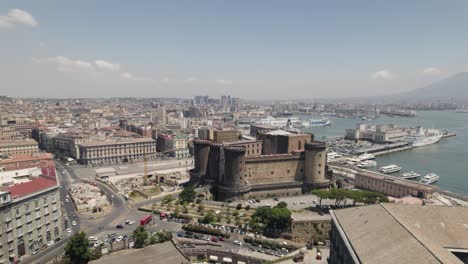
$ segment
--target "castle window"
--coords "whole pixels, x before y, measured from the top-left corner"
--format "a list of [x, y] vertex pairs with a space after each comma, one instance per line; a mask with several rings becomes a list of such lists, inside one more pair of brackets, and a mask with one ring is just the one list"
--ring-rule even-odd
[[322, 154], [319, 154], [319, 157], [322, 157]]
[[298, 150], [301, 150], [302, 145], [300, 140], [298, 143]]
[[290, 173], [290, 170], [288, 168], [287, 173]]
[[271, 174], [274, 174], [274, 171], [271, 171]]
[[322, 172], [319, 170], [318, 173], [319, 174]]
[[321, 167], [321, 163], [319, 163], [318, 166]]

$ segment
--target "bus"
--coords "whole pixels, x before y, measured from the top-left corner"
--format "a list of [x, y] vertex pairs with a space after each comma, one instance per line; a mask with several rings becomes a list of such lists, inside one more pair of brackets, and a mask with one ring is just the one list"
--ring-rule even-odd
[[148, 215], [143, 217], [140, 219], [140, 225], [143, 226], [147, 225], [148, 224], [152, 221], [152, 215]]

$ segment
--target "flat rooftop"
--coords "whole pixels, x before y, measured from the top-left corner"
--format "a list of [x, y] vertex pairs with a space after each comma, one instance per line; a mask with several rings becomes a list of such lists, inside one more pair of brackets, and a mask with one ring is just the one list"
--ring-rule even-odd
[[455, 263], [459, 264], [464, 263], [450, 252], [449, 249], [468, 250], [468, 207], [430, 206], [385, 203], [367, 206], [363, 206], [331, 211], [334, 222], [345, 232], [345, 238], [349, 241], [351, 249], [362, 263], [378, 263], [382, 264], [403, 263]]
[[156, 142], [156, 141], [150, 138], [126, 138], [122, 139], [117, 139], [98, 141], [93, 141], [82, 143], [79, 145], [88, 147], [97, 146], [111, 145], [130, 144], [141, 143], [152, 142]]
[[118, 251], [110, 254], [111, 255], [104, 256], [97, 260], [91, 261], [88, 263], [97, 264], [126, 264], [130, 263], [147, 264], [168, 264], [166, 263], [178, 264], [191, 263], [171, 242], [165, 242], [159, 244], [151, 245], [141, 249], [130, 249]]
[[24, 139], [20, 140], [14, 140], [4, 141], [0, 141], [0, 147], [18, 146], [25, 146], [34, 145], [38, 145], [37, 141], [36, 141], [32, 139]]
[[413, 181], [402, 179], [398, 177], [383, 174], [376, 172], [360, 169], [359, 169], [357, 174], [367, 177], [384, 181], [388, 181], [401, 186], [409, 187], [420, 190], [431, 191], [435, 192], [438, 191], [438, 187], [432, 185], [424, 184]]

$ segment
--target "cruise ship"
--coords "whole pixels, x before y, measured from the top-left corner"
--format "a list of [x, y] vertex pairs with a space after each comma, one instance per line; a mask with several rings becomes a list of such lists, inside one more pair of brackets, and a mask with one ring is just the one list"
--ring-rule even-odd
[[271, 116], [266, 117], [266, 118], [258, 120], [256, 123], [259, 124], [277, 127], [284, 127], [291, 123], [292, 125], [301, 123], [300, 122], [300, 120], [296, 117], [280, 117], [276, 118]]
[[422, 127], [418, 127], [416, 133], [408, 136], [406, 137], [406, 141], [410, 143], [413, 147], [418, 147], [432, 144], [436, 143], [443, 137], [443, 133], [441, 131], [434, 129], [423, 129]]
[[402, 179], [416, 179], [421, 176], [421, 174], [411, 171], [412, 172], [403, 173], [401, 176]]
[[362, 161], [356, 165], [358, 166], [356, 167], [363, 168], [368, 168], [375, 167], [377, 164], [377, 162], [373, 160], [364, 160], [366, 161]]
[[329, 126], [333, 123], [329, 120], [330, 119], [324, 118], [320, 119], [311, 119], [307, 121], [303, 122], [302, 123], [303, 126], [308, 127], [316, 127]]
[[401, 170], [402, 168], [396, 165], [392, 165], [394, 164], [390, 165], [384, 166], [379, 169], [380, 172], [388, 174], [391, 173], [397, 172]]
[[431, 184], [439, 180], [439, 176], [437, 174], [433, 173], [430, 173], [428, 174], [422, 178], [421, 182], [427, 184]]

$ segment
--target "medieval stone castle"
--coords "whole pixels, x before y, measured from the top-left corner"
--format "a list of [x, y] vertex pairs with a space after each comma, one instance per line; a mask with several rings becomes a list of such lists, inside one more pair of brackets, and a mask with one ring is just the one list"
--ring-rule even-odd
[[289, 196], [298, 195], [316, 188], [323, 188], [329, 186], [329, 180], [325, 177], [328, 173], [325, 142], [313, 141], [313, 135], [307, 134], [297, 134], [279, 130], [267, 132], [259, 132], [256, 140], [233, 142], [221, 144], [206, 140], [195, 139], [194, 144], [195, 168], [190, 172], [192, 184], [198, 184], [211, 185], [216, 200], [227, 200], [239, 198], [260, 198], [276, 196]]

